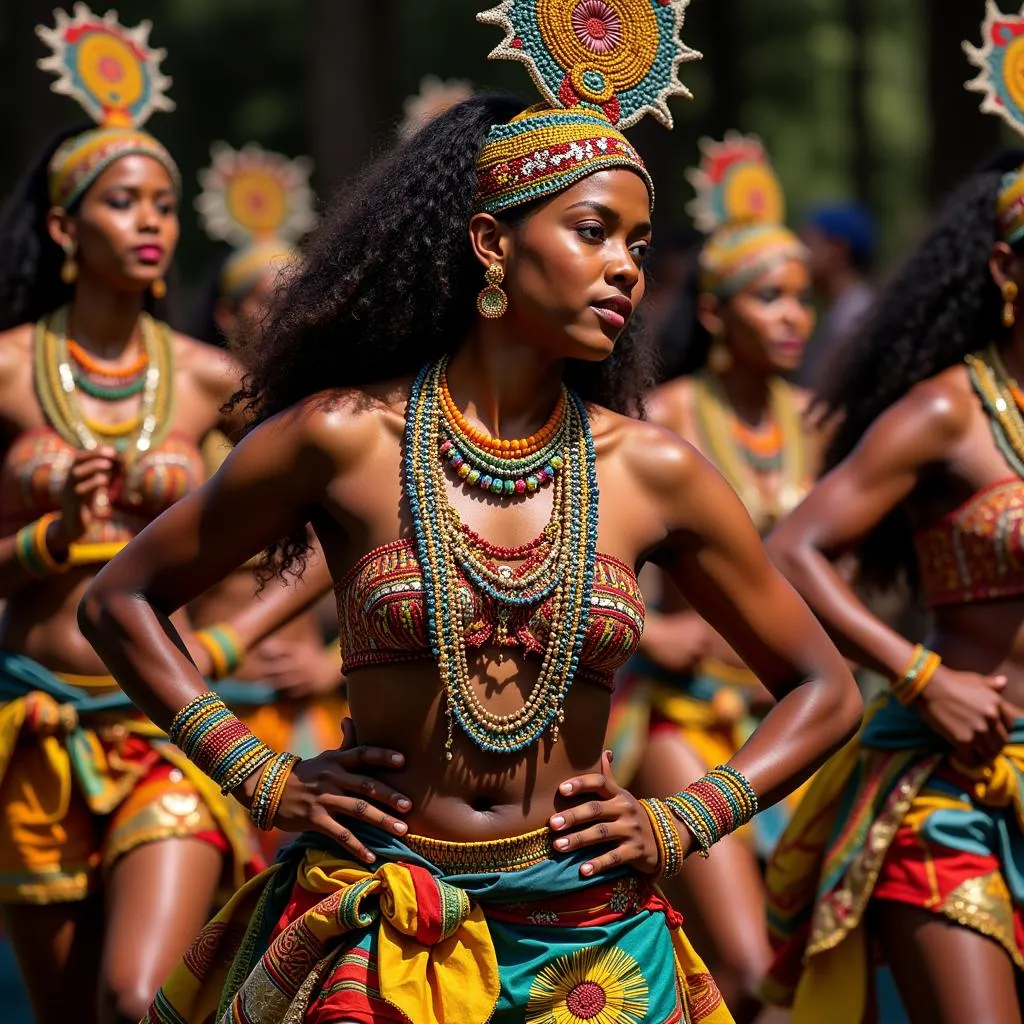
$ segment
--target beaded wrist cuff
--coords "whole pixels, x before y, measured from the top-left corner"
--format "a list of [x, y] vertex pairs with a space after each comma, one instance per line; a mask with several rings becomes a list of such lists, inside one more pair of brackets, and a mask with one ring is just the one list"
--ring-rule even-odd
[[663, 877], [671, 877], [678, 873], [682, 865], [683, 859], [679, 834], [664, 802], [658, 799], [646, 798], [639, 801], [651, 823], [659, 853], [659, 874]]
[[34, 577], [43, 578], [66, 571], [72, 565], [68, 555], [61, 562], [54, 558], [47, 544], [48, 525], [60, 519], [59, 513], [48, 513], [18, 531], [15, 541], [15, 554], [22, 567]]
[[294, 767], [301, 759], [294, 754], [284, 753], [273, 757], [266, 763], [257, 785], [250, 810], [250, 819], [257, 828], [263, 831], [271, 831], [277, 814], [287, 781]]
[[941, 657], [919, 644], [915, 648], [910, 662], [900, 678], [892, 683], [892, 693], [903, 706], [909, 706], [925, 689], [941, 664]]
[[203, 772], [220, 785], [222, 793], [228, 794], [265, 763], [275, 756], [275, 752], [260, 741], [230, 710], [216, 694], [209, 691], [190, 701], [174, 718], [169, 729], [169, 737]]
[[757, 813], [758, 805], [757, 797], [746, 778], [729, 765], [720, 765], [693, 783], [685, 790], [662, 801], [675, 817], [684, 824], [693, 835], [703, 857], [707, 857], [711, 847], [725, 836], [735, 831], [747, 822]]
[[213, 665], [211, 676], [214, 680], [221, 680], [236, 670], [245, 658], [246, 648], [237, 631], [231, 625], [221, 624], [197, 631], [194, 635], [196, 640], [209, 654]]

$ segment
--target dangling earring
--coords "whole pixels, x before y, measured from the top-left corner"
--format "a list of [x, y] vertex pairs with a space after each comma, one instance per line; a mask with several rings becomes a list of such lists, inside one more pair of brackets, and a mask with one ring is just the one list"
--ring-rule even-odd
[[716, 335], [708, 354], [707, 364], [710, 371], [714, 374], [720, 376], [730, 371], [733, 365], [733, 357], [731, 352], [721, 339]]
[[61, 281], [67, 285], [71, 285], [76, 281], [78, 274], [78, 265], [75, 257], [76, 249], [76, 245], [72, 240], [64, 247], [65, 259], [61, 267], [60, 274]]
[[1014, 281], [1006, 281], [1002, 286], [1001, 291], [1004, 302], [1002, 313], [1002, 319], [1003, 325], [1007, 328], [1013, 327], [1015, 323], [1015, 310], [1014, 303], [1018, 295], [1018, 287]]
[[151, 283], [150, 290], [153, 298], [157, 300], [163, 299], [167, 293], [167, 287], [165, 281], [162, 279], [156, 279]]
[[477, 300], [477, 307], [480, 315], [486, 318], [493, 319], [502, 317], [508, 308], [508, 297], [501, 287], [504, 277], [503, 267], [493, 262], [488, 267], [485, 273], [486, 286], [479, 294]]

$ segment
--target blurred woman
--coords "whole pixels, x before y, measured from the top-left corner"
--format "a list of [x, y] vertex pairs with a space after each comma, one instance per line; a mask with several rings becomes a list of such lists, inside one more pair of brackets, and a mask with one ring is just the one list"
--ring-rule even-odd
[[[863, 334], [849, 347], [822, 394], [826, 411], [841, 418], [827, 454], [827, 473], [770, 542], [777, 561], [851, 657], [891, 679], [891, 691], [872, 706], [858, 739], [820, 773], [770, 864], [771, 924], [779, 949], [768, 992], [780, 1002], [794, 1002], [800, 1018], [860, 1023], [867, 1000], [869, 968], [876, 947], [888, 961], [914, 1024], [968, 1020], [1020, 1024], [1024, 957], [1024, 711], [1024, 575], [1018, 555], [1024, 524], [1024, 395], [1016, 382], [1024, 373], [1024, 331], [1018, 299], [1024, 283], [1024, 154], [1018, 150], [970, 177], [947, 202], [928, 234], [884, 292]], [[871, 614], [831, 564], [846, 551], [858, 551], [864, 578], [884, 587], [903, 575], [915, 582], [933, 615], [926, 643], [916, 646]], [[977, 83], [1021, 131], [1023, 112], [1006, 103], [1002, 78], [1005, 47], [1024, 30], [1024, 18], [1000, 18], [989, 8], [982, 50], [968, 50], [982, 72]]]

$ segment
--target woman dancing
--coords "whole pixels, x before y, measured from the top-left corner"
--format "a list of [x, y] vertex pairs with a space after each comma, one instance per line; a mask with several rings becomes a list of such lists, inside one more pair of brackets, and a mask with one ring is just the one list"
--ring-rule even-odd
[[[656, 389], [649, 404], [649, 418], [691, 442], [724, 474], [762, 534], [798, 503], [813, 479], [818, 453], [802, 420], [808, 396], [785, 381], [783, 375], [797, 369], [813, 326], [807, 253], [797, 237], [783, 226], [784, 196], [759, 139], [730, 132], [722, 142], [702, 140], [703, 162], [690, 176], [696, 187], [695, 222], [708, 236], [698, 259], [695, 318], [678, 377]], [[688, 605], [662, 573], [657, 573], [658, 613], [648, 614], [640, 647], [614, 701], [610, 739], [624, 783], [639, 794], [672, 793], [736, 754], [772, 698], [729, 645]], [[772, 959], [764, 919], [764, 893], [756, 854], [770, 852], [781, 828], [782, 806], [760, 813], [753, 824], [758, 836], [726, 837], [708, 861], [691, 865], [667, 890], [685, 913], [697, 948], [705, 951], [723, 995], [738, 1021], [752, 1020], [760, 1013], [759, 984]], [[726, 902], [733, 910], [728, 916], [717, 911]]]
[[[888, 961], [914, 1024], [974, 1020], [1005, 1024], [1021, 1022], [1020, 968], [1024, 968], [1024, 891], [1019, 868], [1024, 847], [1024, 577], [1017, 554], [1024, 525], [1024, 397], [1015, 381], [1024, 371], [1024, 333], [1017, 300], [1024, 278], [1023, 153], [1016, 151], [973, 176], [952, 196], [930, 232], [882, 296], [876, 313], [823, 392], [826, 410], [842, 416], [826, 458], [830, 471], [771, 539], [772, 554], [851, 656], [892, 679], [892, 692], [871, 709], [859, 738], [822, 771], [784, 836], [769, 868], [770, 921], [779, 950], [767, 994], [794, 1005], [794, 1020], [862, 1021], [874, 943]], [[885, 586], [903, 573], [917, 582], [934, 619], [926, 645], [916, 647], [871, 614], [831, 565], [830, 558], [858, 549], [865, 578]], [[990, 6], [982, 49], [967, 51], [983, 72], [975, 82], [1018, 129], [1024, 129], [1024, 112], [1006, 105], [1002, 68], [1006, 42], [1024, 30], [1024, 18], [1001, 18]]]
[[[150, 110], [169, 107], [158, 67], [161, 54], [147, 45], [148, 24], [130, 31], [79, 6], [72, 19], [58, 10], [56, 28], [39, 30], [54, 54], [44, 63], [102, 124], [67, 136], [30, 172], [6, 209], [0, 231], [0, 325], [0, 405], [5, 437], [0, 483], [0, 595], [6, 600], [0, 646], [0, 902], [38, 1022], [66, 1021], [72, 999], [77, 1019], [94, 1020], [98, 978], [103, 1020], [138, 1020], [162, 980], [208, 916], [217, 884], [236, 887], [257, 863], [245, 815], [134, 709], [77, 628], [76, 609], [98, 568], [159, 513], [203, 481], [199, 440], [224, 420], [220, 411], [240, 379], [227, 356], [173, 332], [150, 315], [178, 240], [178, 171], [166, 148], [139, 127]], [[140, 89], [113, 107], [94, 71], [97, 55]], [[269, 604], [233, 621], [233, 637], [257, 637]], [[177, 619], [202, 666], [211, 665], [203, 642], [217, 650], [216, 638], [196, 637]]]
[[[718, 474], [679, 438], [626, 416], [646, 386], [648, 355], [624, 330], [643, 292], [643, 257], [649, 243], [652, 187], [644, 164], [604, 110], [626, 125], [676, 92], [683, 2], [629, 8], [635, 21], [597, 4], [591, 20], [557, 20], [558, 5], [513, 2], [483, 16], [507, 32], [501, 52], [528, 62], [549, 104], [523, 111], [515, 102], [483, 97], [458, 105], [372, 167], [317, 234], [269, 329], [254, 346], [247, 398], [256, 423], [211, 482], [148, 529], [94, 584], [81, 607], [82, 624], [122, 684], [259, 822], [308, 832], [261, 882], [243, 888], [203, 934], [156, 998], [149, 1020], [201, 1021], [218, 1008], [247, 1020], [416, 1021], [586, 1020], [601, 1012], [632, 1021], [730, 1020], [718, 993], [652, 882], [794, 787], [855, 728], [861, 701], [843, 660], [768, 560], [743, 508]], [[277, 566], [298, 568], [307, 546], [306, 521], [311, 520], [335, 577], [356, 746], [302, 761], [263, 748], [208, 691], [168, 625], [168, 614], [275, 538], [287, 536]], [[603, 744], [614, 672], [635, 648], [643, 623], [634, 565], [654, 560], [758, 672], [780, 701], [739, 755], [676, 796], [640, 803], [615, 783]], [[589, 65], [557, 63], [586, 46]], [[217, 550], [198, 550], [201, 535], [222, 538]]]

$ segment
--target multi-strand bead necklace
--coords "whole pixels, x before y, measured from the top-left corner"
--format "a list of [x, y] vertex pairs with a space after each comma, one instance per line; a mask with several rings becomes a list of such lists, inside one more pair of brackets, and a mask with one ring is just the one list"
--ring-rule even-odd
[[[70, 444], [89, 451], [108, 443], [123, 452], [145, 452], [160, 442], [170, 424], [173, 398], [172, 343], [168, 330], [145, 313], [140, 316], [140, 326], [144, 351], [134, 363], [124, 368], [104, 367], [67, 337], [68, 309], [64, 307], [36, 325], [33, 343], [36, 387], [44, 411], [57, 433]], [[108, 424], [86, 416], [78, 405], [78, 389], [105, 401], [117, 401], [141, 393], [139, 413], [125, 422]], [[134, 374], [137, 380], [107, 387], [94, 380], [84, 387], [87, 376], [127, 380]], [[73, 363], [81, 367], [77, 373]]]
[[[541, 538], [519, 548], [504, 548], [488, 543], [464, 526], [447, 496], [446, 464], [467, 484], [470, 476], [461, 469], [475, 454], [481, 435], [472, 436], [452, 414], [456, 410], [444, 382], [443, 360], [423, 369], [411, 389], [405, 436], [404, 478], [422, 573], [432, 649], [444, 689], [448, 722], [446, 754], [451, 760], [455, 723], [481, 749], [501, 753], [515, 753], [537, 741], [550, 726], [557, 741], [567, 691], [578, 667], [592, 591], [596, 549], [598, 497], [595, 451], [584, 404], [574, 393], [563, 390], [564, 424], [551, 427], [551, 440], [538, 447], [543, 431], [532, 439], [491, 444], [488, 454], [499, 469], [500, 452], [508, 452], [508, 462], [545, 456], [554, 483], [552, 513]], [[456, 598], [460, 573], [497, 606], [499, 622], [519, 609], [549, 600], [551, 609], [549, 638], [534, 687], [518, 710], [502, 715], [491, 713], [476, 696], [470, 676], [461, 603]], [[527, 477], [508, 472], [497, 479], [523, 481], [525, 490], [501, 488], [509, 497], [531, 491]], [[463, 465], [455, 465], [444, 442], [450, 440], [462, 455]], [[496, 563], [504, 559], [525, 561], [517, 568]], [[535, 450], [533, 455], [517, 456], [510, 453]], [[555, 436], [562, 447], [553, 448]]]
[[[696, 424], [706, 453], [737, 493], [760, 529], [767, 529], [796, 505], [806, 491], [810, 476], [808, 447], [791, 390], [780, 378], [769, 383], [769, 406], [775, 430], [769, 437], [777, 437], [774, 453], [769, 445], [759, 446], [753, 440], [755, 432], [743, 429], [730, 406], [720, 379], [707, 371], [696, 375], [694, 386], [694, 409]], [[780, 477], [776, 486], [767, 491], [764, 478], [776, 474]]]
[[1014, 471], [1024, 478], [1024, 417], [1021, 410], [1021, 390], [1006, 368], [995, 345], [991, 345], [981, 354], [973, 354], [966, 357], [969, 378], [988, 415], [995, 443]]
[[563, 467], [569, 404], [568, 392], [563, 385], [557, 405], [548, 420], [538, 433], [523, 439], [499, 439], [480, 431], [467, 421], [452, 398], [447, 381], [445, 360], [440, 365], [439, 401], [443, 420], [440, 450], [458, 476], [468, 484], [498, 495], [511, 496], [532, 493], [552, 481]]

